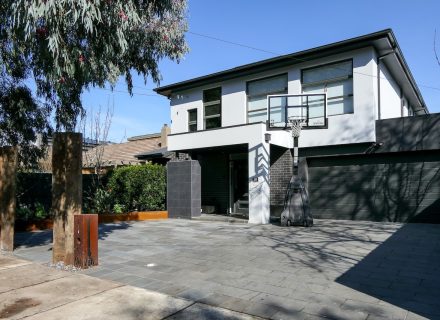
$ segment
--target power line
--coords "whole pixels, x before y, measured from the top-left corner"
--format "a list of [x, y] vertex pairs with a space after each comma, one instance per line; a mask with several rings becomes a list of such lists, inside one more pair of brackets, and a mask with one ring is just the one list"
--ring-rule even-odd
[[[201, 37], [207, 38], [213, 40], [238, 46], [254, 50], [261, 52], [268, 53], [275, 56], [284, 56], [287, 54], [282, 54], [275, 52], [255, 47], [227, 40], [222, 39], [217, 37], [209, 36], [211, 35], [202, 34], [190, 31], [187, 31], [187, 33]], [[353, 70], [353, 73], [356, 74], [367, 76], [375, 78], [379, 78], [384, 80], [388, 80], [384, 77], [382, 77], [375, 75], [368, 74]], [[294, 57], [288, 56], [290, 57], [285, 57], [299, 62], [309, 62], [313, 60], [311, 60], [295, 57]], [[419, 83], [418, 86], [434, 90], [440, 91], [440, 88], [422, 84]], [[343, 70], [342, 68], [334, 67], [334, 69], [338, 69]]]
[[271, 54], [276, 56], [283, 55], [278, 53], [262, 49], [246, 45], [235, 42], [230, 41], [207, 35], [189, 31], [187, 31], [187, 33], [202, 37], [208, 38], [214, 40], [230, 44], [246, 48], [262, 52]]
[[[104, 90], [108, 91], [121, 93], [125, 93], [129, 94], [129, 92], [127, 91], [112, 89], [114, 90], [106, 88], [96, 87], [97, 89]], [[156, 97], [163, 97], [157, 94], [140, 93], [132, 92], [133, 95], [149, 96]]]

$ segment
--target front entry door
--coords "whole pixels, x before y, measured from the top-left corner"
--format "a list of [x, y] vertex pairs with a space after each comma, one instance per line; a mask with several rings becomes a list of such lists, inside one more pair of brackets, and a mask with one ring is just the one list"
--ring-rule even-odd
[[248, 155], [245, 153], [238, 154], [230, 154], [230, 164], [229, 177], [230, 185], [229, 189], [230, 201], [230, 213], [233, 213], [247, 215], [249, 206], [248, 185]]

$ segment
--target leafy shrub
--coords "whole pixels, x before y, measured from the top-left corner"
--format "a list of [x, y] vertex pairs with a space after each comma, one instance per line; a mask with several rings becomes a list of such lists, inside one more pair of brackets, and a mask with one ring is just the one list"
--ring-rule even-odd
[[35, 209], [34, 213], [36, 218], [39, 219], [44, 219], [48, 217], [48, 213], [46, 212], [45, 208], [41, 203], [37, 202], [35, 205]]
[[165, 210], [166, 188], [166, 167], [155, 164], [146, 164], [139, 166], [122, 167], [114, 170], [111, 174], [107, 186], [113, 202], [120, 205], [128, 211]]
[[42, 204], [38, 202], [37, 201], [34, 205], [30, 205], [17, 203], [16, 212], [16, 219], [22, 221], [32, 221], [45, 219], [49, 217], [49, 213], [48, 212]]
[[18, 220], [27, 221], [32, 219], [33, 215], [32, 210], [26, 205], [17, 205], [16, 210], [16, 219]]
[[51, 199], [52, 179], [51, 174], [43, 173], [18, 172], [17, 177], [16, 204], [17, 202], [17, 219], [24, 221], [28, 221], [48, 218], [50, 215]]
[[124, 206], [117, 203], [113, 206], [113, 213], [118, 214], [124, 213], [124, 208], [125, 210]]
[[92, 206], [93, 213], [110, 213], [111, 211], [113, 201], [110, 192], [104, 189], [97, 189], [92, 200], [91, 206]]

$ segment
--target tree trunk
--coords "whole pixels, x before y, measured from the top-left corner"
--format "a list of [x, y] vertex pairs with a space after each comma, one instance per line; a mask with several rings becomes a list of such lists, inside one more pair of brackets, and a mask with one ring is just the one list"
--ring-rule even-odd
[[2, 147], [0, 150], [0, 250], [13, 252], [14, 246], [14, 229], [16, 205], [16, 182], [17, 160], [17, 147]]
[[53, 235], [53, 263], [64, 262], [66, 266], [74, 264], [74, 214], [81, 214], [82, 200], [82, 136], [80, 133], [66, 132], [61, 133], [55, 133], [53, 139], [52, 166], [53, 173], [52, 178], [52, 213], [54, 218]]

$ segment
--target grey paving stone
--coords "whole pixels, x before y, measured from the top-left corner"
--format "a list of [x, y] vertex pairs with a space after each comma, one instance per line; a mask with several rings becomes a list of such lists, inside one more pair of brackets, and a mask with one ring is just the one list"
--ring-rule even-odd
[[324, 305], [320, 304], [312, 303], [307, 305], [303, 311], [308, 314], [310, 314], [321, 317], [333, 319], [341, 319], [360, 320], [366, 320], [369, 314], [367, 312], [359, 310], [352, 310], [342, 309], [338, 306], [329, 304]]
[[408, 312], [407, 310], [403, 309], [387, 303], [381, 303], [383, 304], [375, 303], [367, 303], [362, 301], [352, 300], [350, 299], [345, 301], [343, 305], [341, 306], [341, 310], [356, 311], [360, 311], [369, 314], [368, 319], [372, 318], [373, 316], [378, 318], [383, 317], [392, 320], [396, 320], [405, 319]]
[[287, 288], [270, 285], [253, 281], [249, 283], [244, 287], [250, 290], [265, 293], [271, 294], [277, 296], [288, 296], [291, 292], [292, 290]]
[[237, 298], [222, 294], [217, 293], [213, 293], [199, 300], [199, 302], [204, 303], [210, 305], [218, 306], [224, 308], [236, 311], [241, 312], [251, 304], [252, 303], [248, 300]]
[[[368, 313], [369, 317], [383, 317], [382, 311], [408, 310], [408, 316], [434, 318], [440, 313], [435, 303], [440, 299], [438, 274], [440, 270], [440, 225], [379, 223], [354, 221], [317, 220], [313, 228], [282, 228], [273, 225], [255, 226], [218, 221], [214, 222], [179, 220], [166, 220], [118, 224], [100, 225], [100, 266], [95, 270], [83, 272], [91, 275], [118, 281], [134, 281], [134, 285], [167, 293], [210, 300], [213, 305], [225, 305], [234, 310], [249, 308], [258, 297], [272, 298], [280, 308], [271, 317], [287, 316], [281, 308], [283, 299], [308, 306], [297, 314], [298, 319], [336, 315], [346, 319], [341, 312], [354, 312], [354, 318], [362, 318], [365, 312], [373, 310], [380, 311]], [[51, 241], [48, 233], [37, 237], [31, 233], [18, 236], [16, 255], [34, 261], [48, 262], [51, 258]], [[351, 299], [361, 308], [359, 315], [356, 310], [349, 310]]]
[[252, 303], [247, 306], [242, 312], [246, 313], [260, 317], [265, 318], [270, 318], [280, 311], [281, 308], [267, 304], [260, 303], [255, 302], [257, 303]]
[[[430, 319], [419, 315], [412, 312], [409, 312], [406, 318], [406, 320], [425, 320]], [[439, 317], [438, 319], [440, 319]]]
[[160, 292], [166, 294], [173, 296], [175, 296], [181, 292], [188, 290], [189, 288], [185, 286], [181, 285], [170, 284], [172, 285], [165, 286], [160, 288]]
[[199, 303], [197, 303], [167, 318], [168, 319], [190, 320], [197, 319], [223, 320], [225, 319], [236, 320], [246, 320], [257, 319], [257, 318], [244, 314], [224, 309], [222, 309]]
[[201, 289], [199, 290], [190, 288], [190, 289], [182, 291], [176, 294], [177, 298], [178, 297], [184, 298], [189, 300], [198, 301], [212, 294], [212, 292]]

